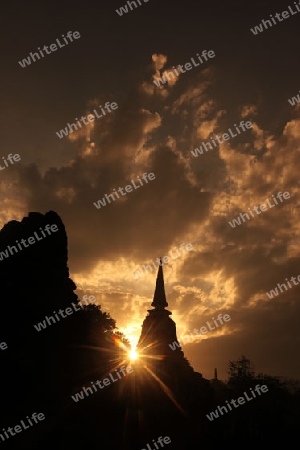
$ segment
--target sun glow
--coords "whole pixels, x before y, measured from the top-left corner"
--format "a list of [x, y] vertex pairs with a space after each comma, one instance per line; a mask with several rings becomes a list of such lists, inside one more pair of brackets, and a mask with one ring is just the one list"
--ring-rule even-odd
[[136, 350], [137, 349], [133, 349], [129, 351], [129, 355], [130, 359], [134, 361], [135, 360], [137, 360], [139, 356]]

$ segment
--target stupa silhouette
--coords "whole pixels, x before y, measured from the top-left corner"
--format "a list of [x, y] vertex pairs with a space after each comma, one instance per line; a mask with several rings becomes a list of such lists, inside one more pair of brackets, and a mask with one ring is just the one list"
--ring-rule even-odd
[[[154, 429], [161, 434], [162, 422], [166, 430], [171, 429], [170, 434], [173, 438], [172, 442], [176, 449], [186, 449], [189, 426], [190, 421], [195, 421], [197, 429], [201, 430], [202, 436], [207, 426], [207, 420], [204, 413], [211, 407], [214, 394], [209, 381], [203, 378], [201, 373], [196, 372], [184, 355], [183, 350], [179, 347], [172, 351], [171, 345], [177, 340], [176, 324], [170, 317], [172, 313], [166, 308], [169, 306], [166, 298], [162, 263], [161, 258], [158, 270], [154, 295], [151, 305], [154, 309], [149, 309], [148, 313], [143, 322], [141, 334], [137, 346], [139, 357], [133, 364], [135, 371], [132, 379], [135, 386], [135, 391], [139, 393], [135, 408], [145, 413], [145, 423], [151, 422], [152, 435]], [[198, 437], [194, 436], [196, 443]]]
[[170, 318], [171, 312], [166, 309], [169, 306], [166, 299], [162, 262], [160, 258], [160, 265], [158, 271], [154, 296], [151, 305], [154, 309], [148, 310], [148, 314], [143, 321], [141, 335], [138, 342], [137, 351], [140, 356], [137, 365], [151, 370], [155, 372], [156, 376], [181, 397], [181, 400], [189, 402], [196, 392], [202, 396], [209, 397], [211, 393], [209, 381], [203, 378], [201, 373], [195, 372], [179, 346], [173, 351], [171, 347], [177, 339], [176, 328], [175, 322]]
[[148, 314], [143, 322], [141, 335], [137, 347], [137, 351], [142, 355], [155, 355], [164, 359], [179, 359], [186, 362], [183, 352], [179, 349], [174, 351], [170, 348], [170, 344], [177, 340], [176, 329], [176, 324], [169, 316], [173, 314], [165, 308], [169, 306], [166, 299], [162, 262], [161, 258], [156, 281], [156, 286], [153, 299], [151, 305], [155, 309], [148, 310]]

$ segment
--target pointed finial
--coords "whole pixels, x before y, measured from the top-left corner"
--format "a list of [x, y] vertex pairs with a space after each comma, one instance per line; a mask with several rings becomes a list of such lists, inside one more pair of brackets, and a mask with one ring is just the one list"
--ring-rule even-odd
[[168, 306], [166, 299], [164, 284], [164, 280], [162, 266], [163, 262], [161, 257], [160, 260], [158, 272], [156, 282], [156, 287], [153, 300], [151, 306], [155, 307], [155, 309], [163, 309]]

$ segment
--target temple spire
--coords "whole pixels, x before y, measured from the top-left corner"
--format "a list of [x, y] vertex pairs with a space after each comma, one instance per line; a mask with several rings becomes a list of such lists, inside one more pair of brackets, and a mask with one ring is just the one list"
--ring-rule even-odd
[[163, 272], [162, 267], [162, 260], [160, 257], [160, 263], [157, 276], [156, 282], [156, 286], [153, 301], [151, 305], [151, 306], [155, 307], [155, 310], [162, 310], [169, 305], [168, 304], [166, 300], [166, 298], [164, 284]]

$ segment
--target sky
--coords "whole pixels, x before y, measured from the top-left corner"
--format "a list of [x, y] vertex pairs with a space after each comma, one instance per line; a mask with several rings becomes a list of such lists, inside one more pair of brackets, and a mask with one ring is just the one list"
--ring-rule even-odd
[[[256, 0], [248, 4], [235, 1], [197, 2], [190, 0], [171, 2], [150, 0], [120, 16], [115, 10], [125, 5], [125, 0], [76, 2], [44, 3], [29, 0], [26, 4], [15, 2], [3, 5], [2, 50], [0, 130], [1, 160], [11, 153], [20, 155], [21, 160], [1, 169], [0, 192], [3, 208], [0, 214], [0, 227], [10, 220], [20, 220], [31, 211], [46, 212], [53, 209], [61, 216], [68, 234], [70, 277], [76, 282], [78, 295], [94, 294], [102, 309], [109, 312], [133, 343], [138, 340], [143, 322], [152, 301], [157, 270], [137, 278], [133, 272], [184, 244], [192, 244], [192, 248], [163, 266], [167, 299], [179, 338], [220, 314], [230, 314], [231, 321], [182, 347], [194, 369], [210, 379], [216, 366], [220, 379], [226, 379], [228, 362], [244, 354], [254, 362], [257, 372], [300, 379], [299, 348], [299, 287], [295, 285], [271, 299], [265, 293], [300, 273], [299, 176], [300, 105], [287, 102], [299, 93], [298, 35], [300, 12], [255, 35], [250, 29], [291, 6], [295, 12], [294, 2]], [[144, 174], [154, 173], [155, 179], [98, 209], [93, 203]], [[195, 158], [190, 152], [217, 135], [221, 136], [242, 121], [251, 121], [251, 127]], [[69, 31], [79, 31], [80, 37], [24, 67], [18, 63], [40, 48], [63, 40]], [[233, 228], [229, 223], [241, 213], [272, 200], [280, 192], [289, 192], [290, 197]], [[168, 71], [195, 60], [204, 50], [214, 52], [215, 56], [173, 78], [158, 87], [154, 83]], [[93, 113], [91, 122], [61, 138], [56, 134], [76, 119]], [[118, 107], [100, 118], [94, 116], [107, 102], [116, 103]]]

